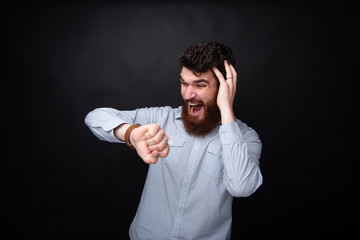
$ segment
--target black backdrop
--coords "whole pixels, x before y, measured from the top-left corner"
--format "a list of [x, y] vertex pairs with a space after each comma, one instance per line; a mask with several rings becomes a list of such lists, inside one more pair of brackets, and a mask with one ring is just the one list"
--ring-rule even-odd
[[231, 46], [235, 54], [239, 76], [235, 108], [237, 117], [251, 126], [259, 133], [264, 145], [261, 161], [264, 183], [252, 197], [234, 199], [232, 239], [255, 239], [338, 236], [344, 236], [354, 230], [352, 197], [359, 189], [354, 187], [355, 133], [353, 115], [357, 108], [354, 82], [358, 75], [355, 23], [355, 7], [344, 2], [304, 3], [208, 3], [134, 3], [121, 4], [114, 1], [94, 1], [86, 3], [9, 3], [3, 10], [4, 53], [2, 98], [6, 111], [5, 127], [6, 150], [2, 162], [2, 198], [7, 201], [1, 207], [3, 240], [19, 237], [30, 239], [128, 239], [128, 229], [136, 210], [148, 167], [127, 146], [99, 141], [84, 124], [84, 116], [96, 107], [113, 107], [119, 109], [169, 105], [175, 107], [180, 104], [178, 55], [189, 45], [202, 41], [217, 41]]

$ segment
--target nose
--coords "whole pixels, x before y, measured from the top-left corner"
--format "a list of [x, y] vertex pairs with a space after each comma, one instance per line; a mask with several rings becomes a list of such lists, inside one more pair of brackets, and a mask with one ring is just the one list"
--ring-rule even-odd
[[184, 89], [184, 93], [183, 98], [186, 100], [190, 100], [196, 97], [196, 94], [192, 86], [190, 86], [192, 85], [188, 86]]

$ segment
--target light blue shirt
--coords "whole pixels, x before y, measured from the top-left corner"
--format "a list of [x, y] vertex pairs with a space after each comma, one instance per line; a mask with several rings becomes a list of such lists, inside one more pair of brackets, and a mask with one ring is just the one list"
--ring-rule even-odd
[[181, 108], [160, 107], [156, 108], [144, 108], [131, 111], [120, 111], [110, 108], [98, 108], [88, 114], [85, 121], [91, 130], [99, 139], [111, 142], [121, 142], [113, 135], [113, 129], [123, 123], [146, 125], [150, 123], [158, 123], [169, 137], [170, 152], [166, 158], [160, 158], [157, 164], [150, 165], [138, 209], [129, 231], [131, 239], [151, 239], [155, 240], [172, 239], [192, 239], [217, 240], [230, 239], [232, 218], [232, 205], [233, 197], [245, 197], [251, 195], [262, 183], [262, 177], [259, 166], [262, 144], [256, 132], [239, 120], [222, 126], [218, 126], [205, 137], [195, 137], [186, 133], [181, 118]]

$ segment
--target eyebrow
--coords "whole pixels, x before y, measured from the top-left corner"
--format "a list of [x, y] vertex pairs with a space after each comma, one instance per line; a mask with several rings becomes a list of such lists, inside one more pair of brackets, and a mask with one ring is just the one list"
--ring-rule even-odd
[[[193, 84], [200, 83], [204, 83], [209, 84], [209, 81], [204, 79], [200, 79], [198, 80], [193, 80], [192, 82]], [[181, 76], [180, 74], [180, 80], [181, 82], [185, 82], [185, 81]]]

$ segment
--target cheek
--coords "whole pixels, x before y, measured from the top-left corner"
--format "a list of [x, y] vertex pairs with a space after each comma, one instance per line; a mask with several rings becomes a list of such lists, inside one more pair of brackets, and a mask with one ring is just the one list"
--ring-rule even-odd
[[181, 95], [183, 99], [185, 95], [185, 90], [182, 86], [181, 89]]
[[214, 100], [215, 99], [216, 101], [218, 93], [218, 88], [214, 88], [216, 89], [213, 89], [211, 96], [211, 99]]
[[200, 96], [203, 101], [206, 102], [213, 101], [215, 99], [216, 101], [217, 97], [217, 88], [216, 90], [212, 90], [207, 92], [207, 93]]

